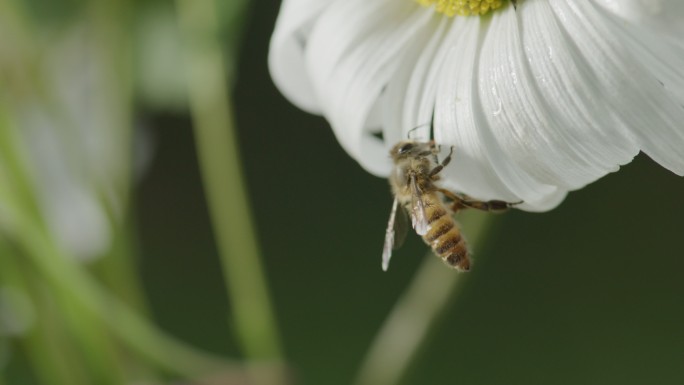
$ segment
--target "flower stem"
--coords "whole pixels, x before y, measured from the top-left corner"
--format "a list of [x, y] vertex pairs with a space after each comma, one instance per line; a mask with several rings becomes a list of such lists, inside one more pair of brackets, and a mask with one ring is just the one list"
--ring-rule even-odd
[[48, 279], [50, 283], [60, 290], [65, 290], [88, 311], [98, 316], [126, 346], [151, 362], [171, 372], [191, 377], [208, 373], [236, 369], [236, 366], [212, 355], [200, 352], [166, 336], [133, 311], [128, 305], [108, 294], [83, 268], [72, 261], [55, 247], [53, 241], [40, 229], [27, 222], [17, 221], [14, 236], [34, 265], [36, 269]]
[[[201, 170], [222, 264], [228, 293], [232, 306], [236, 331], [246, 357], [253, 361], [280, 361], [282, 356], [274, 315], [261, 262], [245, 184], [241, 169], [240, 155], [234, 130], [234, 122], [231, 100], [227, 86], [226, 65], [218, 39], [218, 24], [215, 0], [177, 0], [181, 30], [185, 40], [189, 95]], [[266, 379], [255, 378], [256, 383], [279, 383], [280, 379]]]
[[[465, 280], [465, 275], [446, 268], [430, 253], [426, 258], [409, 287], [399, 300], [380, 329], [363, 362], [354, 385], [391, 385], [398, 384], [406, 373], [432, 328], [448, 303], [458, 296]], [[460, 220], [472, 246], [482, 243], [491, 226], [493, 216], [473, 211], [464, 213]]]
[[[57, 342], [60, 334], [61, 318], [53, 311], [54, 307], [46, 298], [44, 290], [39, 295], [38, 284], [40, 279], [33, 278], [24, 271], [20, 265], [21, 259], [17, 257], [8, 245], [7, 241], [0, 234], [0, 286], [8, 287], [26, 294], [30, 299], [29, 318], [23, 320], [28, 323], [22, 327], [27, 328], [19, 337], [16, 346], [21, 346], [26, 354], [27, 362], [32, 365], [32, 372], [41, 383], [59, 385], [75, 384], [73, 385], [85, 384], [84, 364], [74, 365], [74, 345], [70, 340]], [[2, 362], [0, 366], [0, 373], [4, 373], [1, 366], [8, 363]], [[7, 342], [0, 339], [0, 343]]]
[[[134, 207], [131, 198], [131, 184], [134, 180], [133, 164], [133, 105], [132, 62], [133, 38], [131, 28], [134, 10], [133, 2], [127, 0], [115, 2], [93, 2], [86, 5], [84, 14], [87, 18], [88, 28], [92, 30], [92, 37], [97, 43], [93, 48], [93, 56], [100, 58], [100, 65], [103, 70], [97, 79], [103, 86], [101, 91], [106, 99], [106, 113], [101, 124], [112, 132], [112, 148], [119, 153], [116, 159], [117, 165], [112, 176], [115, 183], [106, 187], [95, 185], [102, 205], [107, 213], [112, 231], [112, 242], [108, 254], [93, 266], [96, 274], [112, 292], [142, 314], [150, 314], [138, 270], [138, 251], [135, 236], [135, 225], [133, 219]], [[59, 105], [53, 92], [49, 97], [52, 103]], [[113, 195], [109, 188], [116, 190]], [[113, 201], [112, 195], [118, 198]]]

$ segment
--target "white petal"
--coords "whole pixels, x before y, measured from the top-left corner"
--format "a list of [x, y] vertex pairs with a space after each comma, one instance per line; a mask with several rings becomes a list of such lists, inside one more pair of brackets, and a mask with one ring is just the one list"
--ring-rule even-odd
[[589, 3], [560, 0], [551, 0], [554, 11], [562, 22], [567, 34], [575, 38], [577, 49], [592, 68], [595, 82], [604, 93], [604, 100], [618, 120], [624, 125], [642, 150], [661, 165], [680, 175], [684, 175], [684, 130], [681, 125], [684, 120], [684, 109], [672, 95], [664, 90], [659, 82], [626, 48], [623, 36], [602, 17], [598, 9]]
[[284, 0], [276, 24], [270, 44], [268, 62], [271, 75], [275, 83], [281, 91], [289, 100], [300, 108], [312, 113], [320, 113], [320, 109], [308, 77], [305, 64], [305, 54], [311, 26], [315, 19], [335, 0]]
[[385, 92], [383, 135], [386, 145], [390, 147], [399, 141], [409, 139], [421, 141], [427, 141], [431, 139], [431, 129], [436, 90], [439, 79], [435, 74], [440, 59], [435, 57], [438, 52], [447, 28], [451, 23], [449, 18], [440, 17], [435, 20], [433, 28], [425, 29], [428, 35], [417, 39], [405, 57], [403, 64], [389, 83]]
[[594, 2], [609, 11], [620, 17], [630, 21], [631, 22], [642, 22], [647, 15], [657, 12], [659, 7], [658, 0], [609, 0], [594, 0]]
[[568, 191], [557, 188], [553, 192], [545, 196], [541, 199], [533, 202], [524, 202], [520, 204], [515, 206], [516, 209], [520, 209], [525, 211], [536, 212], [543, 212], [548, 211], [556, 207], [564, 200], [568, 193]]
[[[564, 39], [546, 1], [526, 1], [519, 8], [522, 20], [518, 23], [511, 11], [498, 14], [493, 21], [490, 35], [484, 43], [480, 66], [482, 104], [499, 146], [491, 148], [494, 153], [501, 152], [535, 179], [543, 184], [557, 186], [564, 190], [579, 188], [615, 169], [617, 164], [628, 163], [639, 149], [615, 127], [613, 119], [601, 111], [600, 96], [587, 81], [588, 70], [572, 51], [572, 44]], [[524, 178], [508, 179], [506, 185], [522, 188], [525, 183]], [[522, 33], [518, 33], [518, 24], [523, 26]]]
[[434, 125], [436, 142], [445, 146], [451, 145], [455, 147], [452, 164], [443, 171], [443, 182], [446, 187], [469, 194], [479, 199], [490, 199], [495, 197], [506, 201], [517, 198], [500, 179], [492, 168], [488, 156], [489, 149], [479, 133], [489, 129], [486, 122], [482, 118], [477, 100], [477, 84], [474, 75], [480, 37], [483, 32], [480, 18], [456, 18], [444, 41], [442, 49], [448, 51], [444, 58], [443, 69], [436, 99]]
[[[489, 120], [480, 103], [480, 89], [476, 66], [479, 59], [477, 48], [483, 43], [481, 35], [487, 30], [487, 26], [480, 26], [480, 19], [457, 19], [443, 45], [441, 59], [435, 65], [442, 65], [443, 69], [441, 73], [435, 112], [435, 138], [439, 144], [454, 145], [455, 150], [452, 164], [443, 171], [443, 184], [448, 188], [464, 192], [478, 199], [501, 199], [513, 202], [522, 200], [526, 202], [522, 209], [540, 211], [551, 209], [560, 202], [566, 192], [554, 186], [540, 184], [518, 167], [500, 151], [496, 138], [492, 134]], [[491, 32], [496, 29], [493, 23], [489, 28]]]
[[433, 13], [412, 2], [398, 3], [394, 0], [382, 0], [370, 2], [363, 0], [349, 0], [334, 3], [323, 13], [314, 26], [307, 51], [307, 66], [324, 114], [329, 121], [342, 146], [370, 172], [380, 175], [387, 175], [391, 166], [384, 143], [372, 135], [372, 130], [379, 131], [381, 127], [369, 127], [368, 120], [384, 89], [399, 68], [417, 37], [433, 17]]
[[680, 0], [594, 0], [594, 2], [611, 12], [620, 17], [627, 20], [632, 24], [637, 24], [679, 40], [684, 36], [684, 1]]
[[[641, 62], [644, 67], [651, 71], [662, 84], [664, 88], [676, 98], [680, 104], [684, 105], [684, 44], [668, 38], [661, 34], [630, 23], [623, 23], [610, 17], [606, 17], [617, 31], [618, 34], [624, 36], [624, 42], [634, 53], [634, 57]], [[684, 12], [684, 6], [681, 11]]]
[[[652, 14], [646, 22], [646, 25], [654, 30], [667, 35], [675, 41], [679, 42], [680, 45], [684, 45], [682, 39], [684, 36], [684, 1], [678, 0], [658, 0], [659, 5], [658, 12]], [[657, 0], [649, 0], [653, 2]]]

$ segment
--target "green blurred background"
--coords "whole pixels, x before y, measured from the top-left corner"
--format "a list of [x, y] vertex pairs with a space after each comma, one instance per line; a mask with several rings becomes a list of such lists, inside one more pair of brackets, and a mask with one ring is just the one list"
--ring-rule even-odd
[[[474, 270], [467, 274], [461, 293], [448, 303], [401, 384], [684, 384], [684, 181], [641, 155], [631, 164], [580, 191], [571, 193], [563, 204], [549, 213], [534, 214], [517, 211], [498, 216], [495, 228], [476, 249]], [[426, 246], [414, 235], [394, 257], [388, 273], [380, 270], [380, 256], [391, 200], [386, 181], [367, 174], [341, 150], [325, 120], [302, 112], [285, 100], [271, 82], [266, 63], [268, 44], [279, 6], [278, 1], [246, 1], [246, 12], [236, 16], [235, 3], [226, 0], [219, 15], [234, 106], [238, 142], [265, 269], [288, 369], [296, 384], [351, 384], [377, 331], [425, 258]], [[130, 205], [121, 223], [145, 299], [139, 309], [160, 329], [192, 346], [239, 361], [243, 356], [224, 287], [219, 258], [197, 159], [193, 123], [187, 106], [182, 69], [174, 2], [11, 1], [3, 0], [2, 10], [22, 9], [39, 50], [73, 25], [96, 15], [106, 21], [113, 14], [109, 41], [124, 42], [128, 55], [118, 76], [129, 80], [133, 148], [144, 148], [133, 163], [146, 164], [130, 184]], [[35, 348], [49, 344], [33, 333], [41, 323], [36, 321], [25, 334], [1, 337], [0, 382], [13, 385], [54, 384], [36, 374]], [[196, 380], [158, 369], [128, 352], [125, 345], [114, 349], [128, 361], [121, 384], [192, 383]], [[98, 280], [107, 283], [109, 262], [100, 260], [82, 264]], [[0, 260], [25, 260], [8, 231]], [[52, 285], [38, 268], [23, 266], [22, 279]], [[4, 112], [11, 116], [19, 108], [9, 92], [1, 91]], [[5, 40], [1, 54], [23, 52], [25, 41]], [[74, 331], [56, 324], [51, 332], [67, 342]], [[46, 352], [47, 360], [64, 360], [70, 349]], [[2, 81], [10, 84], [15, 73], [5, 64]], [[242, 384], [241, 380], [219, 378], [215, 384]], [[84, 383], [103, 384], [99, 378], [86, 376]], [[27, 294], [35, 306], [45, 303]]]

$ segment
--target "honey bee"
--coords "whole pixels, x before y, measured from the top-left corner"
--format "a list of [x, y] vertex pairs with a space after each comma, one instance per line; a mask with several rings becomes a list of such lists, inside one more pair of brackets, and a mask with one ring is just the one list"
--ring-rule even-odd
[[[387, 228], [382, 258], [382, 269], [387, 271], [392, 250], [400, 246], [406, 233], [406, 214], [410, 216], [413, 228], [445, 263], [459, 271], [470, 271], [471, 262], [467, 245], [453, 216], [459, 209], [472, 208], [488, 211], [503, 211], [522, 202], [510, 203], [498, 200], [486, 201], [478, 201], [461, 194], [457, 194], [439, 187], [436, 183], [439, 179], [439, 174], [451, 161], [453, 147], [440, 164], [437, 158], [439, 150], [434, 141], [422, 142], [407, 140], [397, 144], [391, 149], [390, 154], [395, 166], [389, 180], [394, 196], [394, 200]], [[397, 210], [401, 204], [404, 210]]]

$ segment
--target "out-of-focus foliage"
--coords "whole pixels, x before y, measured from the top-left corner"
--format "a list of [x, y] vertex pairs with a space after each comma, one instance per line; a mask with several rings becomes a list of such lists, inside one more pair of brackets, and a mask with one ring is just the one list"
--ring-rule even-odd
[[[0, 367], [10, 383], [73, 384], [118, 384], [142, 381], [163, 381], [167, 378], [196, 378], [227, 373], [243, 382], [244, 372], [224, 359], [200, 352], [163, 333], [148, 317], [149, 312], [137, 269], [138, 261], [131, 190], [144, 175], [153, 150], [147, 125], [140, 113], [143, 109], [187, 111], [184, 59], [181, 54], [175, 3], [166, 1], [27, 1], [9, 0], [0, 2], [0, 138]], [[229, 6], [217, 17], [231, 21], [230, 34], [237, 34], [242, 24], [234, 13], [244, 11], [244, 1], [241, 7]], [[234, 51], [228, 57], [235, 60]]]

